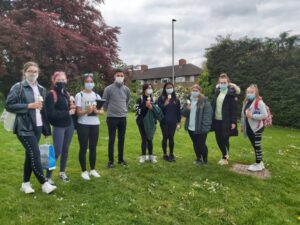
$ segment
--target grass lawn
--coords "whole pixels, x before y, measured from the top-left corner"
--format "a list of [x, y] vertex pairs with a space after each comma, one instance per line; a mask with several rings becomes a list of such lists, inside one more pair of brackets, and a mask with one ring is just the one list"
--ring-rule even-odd
[[[270, 170], [272, 177], [267, 180], [260, 180], [256, 178], [237, 174], [230, 171], [228, 167], [222, 167], [217, 165], [220, 155], [213, 133], [209, 134], [207, 143], [209, 150], [209, 167], [197, 167], [192, 163], [195, 158], [191, 142], [187, 133], [182, 129], [175, 135], [175, 154], [177, 158], [177, 163], [168, 163], [161, 160], [162, 152], [160, 144], [161, 138], [161, 133], [158, 125], [154, 141], [154, 152], [158, 157], [159, 162], [155, 165], [148, 163], [144, 165], [139, 165], [138, 160], [140, 153], [140, 139], [133, 113], [128, 116], [128, 126], [125, 145], [125, 158], [129, 164], [129, 168], [124, 168], [118, 165], [113, 169], [106, 169], [107, 157], [107, 144], [108, 138], [105, 117], [101, 117], [101, 124], [98, 148], [97, 168], [103, 177], [84, 182], [80, 176], [80, 168], [78, 160], [78, 140], [75, 134], [70, 150], [67, 172], [72, 182], [65, 184], [58, 179], [58, 170], [53, 173], [58, 189], [54, 194], [48, 195], [42, 193], [39, 185], [33, 175], [31, 181], [36, 191], [33, 195], [26, 195], [19, 191], [22, 180], [24, 150], [14, 135], [0, 128], [0, 166], [1, 170], [0, 183], [0, 221], [1, 225], [18, 224], [73, 224], [82, 224], [86, 225], [97, 224], [141, 224], [184, 224], [193, 225], [202, 224], [273, 225], [300, 224], [299, 218], [300, 214], [300, 131], [286, 128], [274, 127], [266, 129], [263, 138], [263, 149], [265, 166]], [[255, 158], [249, 141], [240, 136], [231, 139], [231, 164], [235, 162], [250, 164]]]

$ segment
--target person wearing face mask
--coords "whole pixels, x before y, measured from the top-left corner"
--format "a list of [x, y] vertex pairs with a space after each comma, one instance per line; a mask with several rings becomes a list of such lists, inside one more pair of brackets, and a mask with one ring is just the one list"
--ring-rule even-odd
[[21, 187], [21, 191], [27, 194], [35, 192], [30, 182], [30, 178], [33, 171], [37, 179], [42, 186], [42, 191], [48, 194], [52, 192], [56, 189], [56, 186], [50, 184], [44, 175], [40, 157], [39, 142], [42, 133], [47, 137], [51, 135], [50, 125], [48, 121], [43, 101], [46, 95], [46, 89], [37, 82], [37, 80], [39, 73], [39, 68], [36, 62], [26, 62], [23, 67], [23, 76], [24, 80], [13, 85], [6, 99], [6, 110], [10, 112], [16, 113], [16, 116], [14, 132], [19, 140], [25, 148], [25, 156], [24, 169], [23, 182]]
[[150, 162], [155, 163], [157, 163], [157, 161], [153, 155], [153, 142], [147, 138], [147, 136], [144, 125], [144, 119], [148, 111], [148, 110], [152, 110], [153, 104], [153, 99], [152, 95], [153, 91], [152, 86], [151, 84], [145, 83], [142, 88], [142, 97], [137, 99], [135, 110], [136, 108], [136, 122], [138, 126], [142, 141], [141, 144], [141, 148], [142, 152], [139, 163], [143, 163], [147, 160], [146, 153], [146, 148], [148, 148], [149, 158]]
[[[80, 92], [76, 94], [75, 99], [76, 108], [78, 117], [77, 134], [80, 147], [79, 154], [79, 160], [82, 172], [81, 173], [81, 177], [85, 180], [90, 180], [91, 177], [99, 178], [100, 175], [95, 168], [96, 160], [96, 149], [98, 141], [99, 133], [99, 126], [100, 124], [99, 115], [104, 112], [96, 107], [96, 101], [101, 99], [100, 95], [96, 94], [93, 90], [95, 84], [93, 78], [93, 74], [86, 74], [83, 79], [84, 89]], [[86, 153], [88, 148], [89, 151], [90, 172], [87, 171], [86, 164]]]
[[214, 96], [212, 101], [212, 105], [214, 114], [213, 115], [213, 119], [212, 130], [215, 131], [215, 136], [218, 146], [221, 149], [222, 157], [217, 164], [221, 165], [228, 165], [229, 153], [229, 147], [230, 149], [229, 140], [229, 136], [238, 136], [237, 123], [237, 97], [240, 93], [240, 88], [236, 85], [230, 82], [230, 80], [226, 73], [222, 73], [219, 77]]
[[[60, 179], [64, 182], [69, 182], [69, 179], [65, 172], [67, 163], [69, 148], [73, 136], [74, 130], [74, 126], [72, 117], [75, 113], [75, 106], [70, 100], [70, 96], [66, 89], [67, 79], [65, 72], [61, 71], [56, 71], [52, 76], [51, 80], [52, 82], [52, 89], [47, 96], [45, 102], [46, 109], [48, 118], [50, 123], [53, 127], [53, 143], [55, 152], [55, 156], [56, 160], [60, 157], [60, 170], [59, 175]], [[47, 176], [48, 180], [51, 184], [55, 184], [52, 178], [52, 171], [47, 171]]]
[[114, 83], [108, 86], [104, 90], [103, 97], [106, 101], [103, 106], [104, 110], [107, 111], [107, 123], [109, 136], [108, 151], [108, 156], [109, 160], [107, 166], [109, 168], [114, 168], [114, 147], [116, 132], [118, 129], [118, 162], [120, 165], [127, 166], [127, 162], [124, 159], [124, 147], [126, 128], [126, 118], [128, 110], [128, 106], [130, 98], [130, 91], [128, 87], [124, 83], [124, 72], [118, 69], [114, 71], [114, 79], [115, 79]]
[[243, 104], [241, 115], [241, 131], [245, 137], [248, 137], [254, 149], [256, 160], [256, 162], [248, 167], [248, 170], [253, 172], [257, 171], [261, 171], [265, 168], [262, 159], [262, 150], [261, 146], [262, 136], [264, 128], [263, 120], [268, 117], [266, 106], [262, 99], [259, 95], [259, 91], [257, 85], [250, 85], [246, 91], [246, 97]]
[[212, 120], [212, 115], [213, 113], [211, 105], [207, 98], [201, 92], [203, 91], [199, 85], [195, 84], [191, 89], [190, 100], [187, 100], [182, 109], [181, 114], [186, 117], [185, 124], [185, 130], [187, 130], [193, 143], [193, 146], [196, 157], [196, 159], [194, 162], [195, 165], [199, 165], [202, 163], [207, 166], [208, 162], [208, 149], [206, 145], [206, 141], [207, 135], [211, 128]]
[[[163, 138], [162, 141], [163, 156], [163, 160], [171, 162], [175, 162], [176, 160], [173, 152], [174, 148], [174, 137], [176, 129], [180, 127], [181, 116], [180, 107], [181, 109], [180, 101], [177, 97], [174, 89], [174, 85], [169, 82], [164, 85], [162, 94], [161, 95], [158, 99], [158, 105], [161, 109], [164, 115], [164, 117], [160, 124], [161, 129]], [[168, 156], [167, 151], [167, 143], [169, 140], [169, 149], [170, 153]]]

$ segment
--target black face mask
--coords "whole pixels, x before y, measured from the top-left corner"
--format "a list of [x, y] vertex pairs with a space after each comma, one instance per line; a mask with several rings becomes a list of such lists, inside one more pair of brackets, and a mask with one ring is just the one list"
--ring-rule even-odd
[[60, 91], [61, 90], [65, 90], [66, 88], [66, 83], [64, 82], [56, 82], [55, 87], [56, 89]]

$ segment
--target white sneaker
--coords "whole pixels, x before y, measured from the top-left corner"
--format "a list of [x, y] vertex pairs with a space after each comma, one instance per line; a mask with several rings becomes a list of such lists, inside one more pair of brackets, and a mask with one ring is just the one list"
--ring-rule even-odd
[[90, 177], [87, 171], [85, 171], [81, 173], [81, 177], [85, 180], [90, 180]]
[[154, 164], [157, 163], [156, 157], [152, 155], [149, 155], [149, 160], [152, 161], [150, 162]]
[[248, 169], [249, 171], [256, 172], [261, 171], [265, 169], [263, 162], [262, 161], [259, 163], [255, 163], [249, 166]]
[[55, 183], [52, 178], [48, 178], [47, 180], [51, 185], [55, 185]]
[[91, 170], [89, 174], [89, 175], [97, 178], [101, 177], [99, 173], [95, 170]]
[[49, 194], [54, 191], [57, 187], [53, 185], [51, 185], [47, 180], [42, 186], [42, 192], [47, 193], [45, 194]]
[[146, 159], [147, 161], [146, 155], [142, 155], [140, 158], [139, 162], [141, 163], [145, 163]]
[[223, 158], [219, 160], [218, 164], [221, 165], [228, 165], [229, 163], [227, 159], [223, 159]]
[[32, 187], [30, 183], [31, 182], [23, 182], [21, 187], [20, 190], [21, 191], [25, 193], [26, 194], [34, 193], [35, 191]]

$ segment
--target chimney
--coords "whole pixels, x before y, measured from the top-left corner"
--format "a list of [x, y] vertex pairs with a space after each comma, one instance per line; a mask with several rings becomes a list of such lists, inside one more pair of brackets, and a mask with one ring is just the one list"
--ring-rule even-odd
[[143, 72], [148, 70], [148, 65], [141, 65], [141, 71], [143, 71]]
[[182, 66], [187, 64], [186, 60], [184, 59], [180, 59], [179, 62], [179, 66]]

